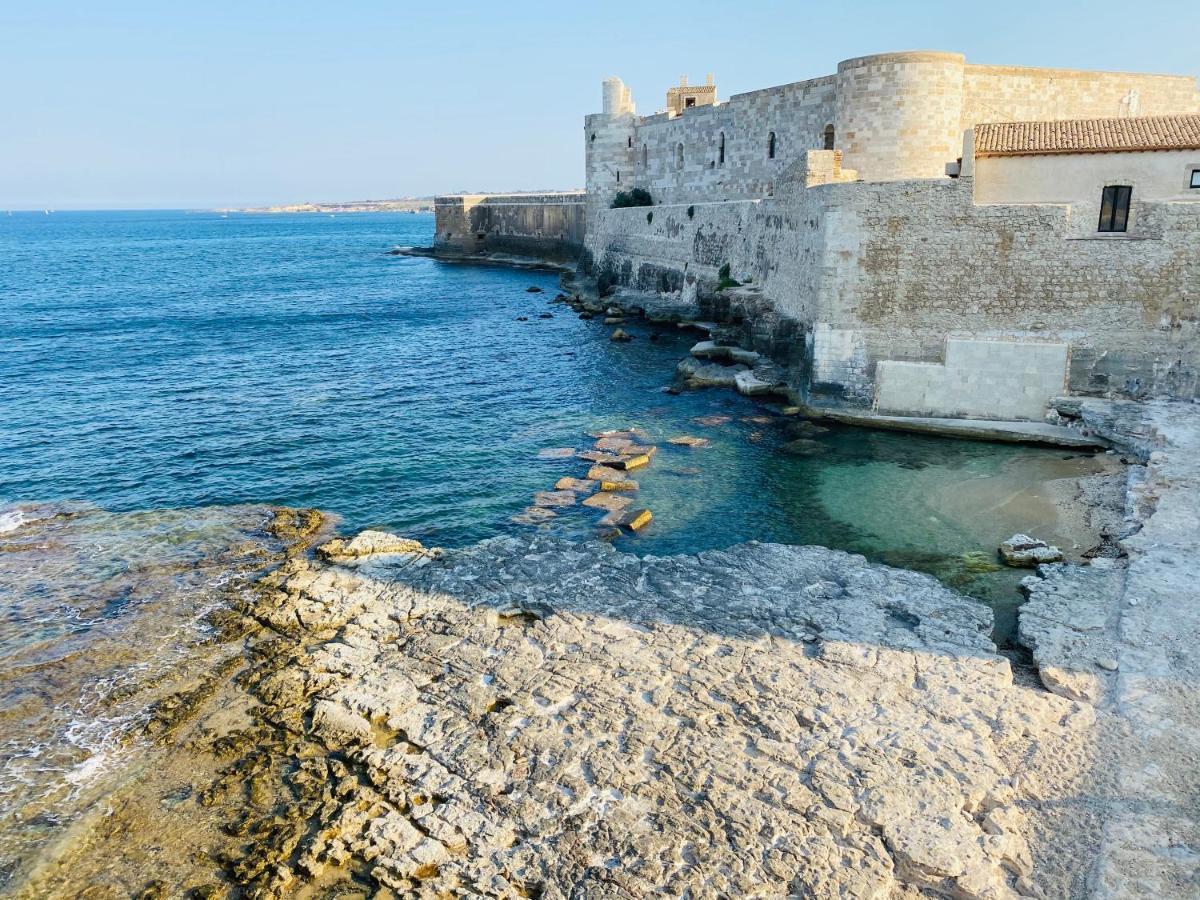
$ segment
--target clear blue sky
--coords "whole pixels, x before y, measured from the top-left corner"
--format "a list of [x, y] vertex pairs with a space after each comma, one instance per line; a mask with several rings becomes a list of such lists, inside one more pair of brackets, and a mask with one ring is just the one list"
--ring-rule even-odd
[[225, 2], [0, 0], [0, 209], [195, 207], [422, 195], [466, 189], [571, 188], [582, 184], [582, 115], [600, 110], [600, 80], [613, 73], [625, 79], [644, 113], [661, 108], [665, 89], [685, 72], [696, 81], [715, 71], [719, 96], [829, 73], [841, 58], [891, 50], [936, 49], [964, 52], [971, 62], [1197, 74], [1200, 63], [1196, 0], [1058, 2], [811, 3], [684, 0], [678, 3], [478, 2]]

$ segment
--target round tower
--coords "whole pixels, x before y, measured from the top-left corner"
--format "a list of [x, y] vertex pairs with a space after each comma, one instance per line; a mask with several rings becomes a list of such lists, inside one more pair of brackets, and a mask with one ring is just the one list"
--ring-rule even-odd
[[835, 121], [836, 148], [843, 152], [844, 165], [869, 181], [945, 177], [945, 164], [961, 156], [964, 56], [956, 53], [916, 51], [874, 55], [849, 59], [838, 64]]
[[606, 79], [602, 84], [602, 113], [585, 116], [585, 174], [589, 205], [608, 206], [617, 192], [628, 190], [635, 186], [637, 177], [634, 143], [637, 121], [634, 104], [629, 90], [622, 80], [614, 77]]

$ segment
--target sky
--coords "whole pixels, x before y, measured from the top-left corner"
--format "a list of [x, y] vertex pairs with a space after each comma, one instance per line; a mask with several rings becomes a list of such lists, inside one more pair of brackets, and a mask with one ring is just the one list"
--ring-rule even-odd
[[929, 49], [964, 52], [969, 62], [1192, 74], [1200, 72], [1195, 0], [946, 2], [681, 2], [429, 2], [210, 0], [200, 3], [0, 0], [0, 209], [198, 208], [433, 195], [438, 192], [581, 188], [583, 180], [583, 115], [600, 110], [600, 82], [612, 74], [625, 79], [642, 114], [663, 108], [666, 89], [685, 73], [696, 83], [715, 72], [720, 99], [743, 91], [833, 73], [839, 59], [894, 50]]

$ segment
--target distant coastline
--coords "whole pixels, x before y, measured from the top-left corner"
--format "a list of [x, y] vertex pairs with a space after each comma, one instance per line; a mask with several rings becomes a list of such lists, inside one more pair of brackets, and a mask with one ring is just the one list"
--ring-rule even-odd
[[430, 197], [380, 200], [364, 200], [316, 203], [311, 202], [263, 207], [218, 209], [217, 212], [276, 213], [341, 213], [364, 212], [406, 212], [415, 213], [434, 211], [434, 199]]

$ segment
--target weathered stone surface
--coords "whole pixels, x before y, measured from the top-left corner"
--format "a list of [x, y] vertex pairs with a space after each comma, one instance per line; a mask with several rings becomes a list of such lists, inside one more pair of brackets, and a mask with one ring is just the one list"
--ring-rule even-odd
[[391, 533], [367, 530], [348, 540], [339, 538], [328, 542], [317, 548], [317, 553], [323, 558], [341, 561], [382, 554], [428, 554], [436, 551], [430, 551], [418, 541], [399, 537]]
[[616, 510], [608, 513], [601, 519], [599, 524], [603, 526], [617, 526], [636, 532], [648, 525], [653, 520], [650, 510], [643, 508]]
[[555, 482], [555, 490], [572, 491], [576, 493], [589, 493], [596, 489], [597, 485], [596, 481], [589, 479], [582, 479], [570, 477], [564, 477]]
[[681, 361], [677, 367], [677, 373], [689, 387], [736, 387], [736, 378], [738, 373], [748, 371], [747, 367], [740, 365], [723, 365], [716, 363], [703, 363], [690, 357]]
[[620, 470], [629, 471], [649, 465], [650, 461], [650, 456], [645, 454], [623, 456], [610, 465]]
[[521, 512], [511, 517], [511, 521], [516, 524], [529, 525], [534, 525], [544, 523], [557, 517], [557, 513], [553, 510], [548, 508], [535, 505], [527, 508]]
[[762, 380], [754, 371], [740, 371], [734, 377], [734, 385], [739, 393], [750, 396], [767, 394], [783, 386], [781, 382], [770, 382]]
[[613, 492], [600, 492], [589, 497], [582, 501], [583, 505], [593, 508], [602, 509], [610, 512], [622, 510], [631, 505], [633, 499]]
[[1008, 565], [1018, 567], [1034, 567], [1040, 564], [1059, 562], [1064, 558], [1061, 549], [1049, 545], [1044, 541], [1022, 534], [1017, 534], [1000, 544], [999, 552], [1004, 562]]
[[712, 446], [710, 439], [686, 435], [682, 435], [668, 439], [669, 444], [680, 446], [686, 446], [692, 448], [700, 448]]
[[632, 340], [632, 336], [621, 328], [616, 328], [610, 335], [610, 341], [617, 342], [628, 342]]
[[534, 494], [534, 505], [538, 507], [566, 507], [575, 505], [577, 501], [577, 495], [572, 490], [556, 490], [552, 491], [539, 491]]
[[1016, 897], [1015, 879], [1032, 874], [1015, 763], [1023, 767], [1072, 707], [1065, 700], [1014, 685], [1007, 661], [993, 653], [988, 610], [922, 575], [874, 566], [859, 557], [819, 548], [753, 544], [693, 556], [640, 559], [600, 544], [498, 537], [417, 568], [386, 564], [329, 577], [297, 567], [276, 599], [282, 617], [301, 607], [319, 639], [305, 650], [303, 664], [322, 687], [310, 700], [312, 728], [331, 764], [342, 758], [361, 775], [344, 781], [344, 801], [323, 812], [296, 849], [306, 869], [352, 864], [392, 890], [452, 891], [465, 882], [497, 895], [608, 896], [686, 895], [899, 897], [930, 893], [980, 898]]

